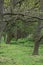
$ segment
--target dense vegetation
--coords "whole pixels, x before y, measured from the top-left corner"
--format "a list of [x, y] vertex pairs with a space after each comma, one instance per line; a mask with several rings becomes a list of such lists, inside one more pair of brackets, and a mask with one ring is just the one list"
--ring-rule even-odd
[[[14, 62], [14, 57], [17, 57], [15, 59], [16, 59], [14, 63], [15, 63], [15, 65], [33, 65], [37, 62], [38, 64], [40, 60], [39, 59], [41, 58], [37, 57], [34, 57], [29, 55], [34, 55], [43, 54], [42, 52], [41, 54], [42, 50], [41, 52], [42, 48], [40, 47], [43, 47], [43, 0], [0, 0], [0, 58], [3, 58], [1, 59], [0, 60], [1, 65], [3, 65], [1, 64], [5, 65], [5, 63], [7, 63], [11, 65], [12, 65], [13, 61], [12, 63], [13, 60]], [[10, 57], [9, 60], [8, 60], [4, 57]], [[34, 60], [34, 59], [38, 58], [38, 61]], [[29, 58], [32, 57], [33, 61]], [[30, 60], [31, 61], [34, 63], [31, 64]], [[3, 60], [6, 59], [6, 61]], [[40, 57], [42, 58], [41, 55]], [[25, 59], [23, 58], [26, 57]], [[6, 48], [6, 52], [5, 50]], [[17, 51], [17, 55], [16, 53]], [[23, 53], [23, 57], [22, 55]], [[20, 64], [19, 63], [20, 60]], [[31, 57], [28, 57], [29, 56]], [[8, 61], [10, 62], [7, 62]]]

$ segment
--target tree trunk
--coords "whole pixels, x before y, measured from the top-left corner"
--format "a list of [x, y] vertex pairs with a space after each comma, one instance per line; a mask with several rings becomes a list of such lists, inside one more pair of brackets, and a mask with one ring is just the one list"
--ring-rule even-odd
[[41, 38], [40, 34], [41, 30], [43, 27], [43, 19], [42, 21], [43, 17], [43, 13], [42, 15], [43, 11], [43, 0], [40, 0], [40, 8], [41, 12], [40, 10], [41, 13], [39, 13], [40, 21], [39, 19], [38, 26], [36, 32], [36, 36], [34, 49], [33, 54], [34, 55], [38, 55], [39, 45], [40, 40], [43, 38], [43, 35]]
[[0, 43], [1, 41], [2, 34], [3, 26], [2, 28], [3, 24], [2, 21], [3, 23], [2, 19], [3, 7], [3, 0], [0, 0]]
[[35, 41], [34, 49], [33, 54], [34, 55], [38, 55], [39, 47], [39, 39], [38, 37]]
[[12, 36], [10, 32], [8, 35], [7, 33], [6, 44], [10, 44], [10, 42], [12, 38]]
[[35, 43], [34, 48], [33, 55], [38, 55], [39, 43], [40, 37], [41, 27], [40, 29], [41, 22], [38, 22], [38, 26], [35, 33]]

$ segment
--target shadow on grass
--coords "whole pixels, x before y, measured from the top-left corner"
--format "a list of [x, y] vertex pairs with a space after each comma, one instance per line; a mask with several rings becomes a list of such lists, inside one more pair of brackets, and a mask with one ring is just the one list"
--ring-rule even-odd
[[14, 41], [10, 42], [10, 44], [15, 45], [17, 45], [17, 41]]
[[16, 41], [14, 41], [9, 44], [14, 45], [19, 45], [27, 47], [29, 47], [33, 48], [35, 46], [32, 44], [26, 44], [26, 46], [24, 42], [19, 42], [19, 43]]
[[0, 54], [1, 54], [5, 53], [1, 51]]

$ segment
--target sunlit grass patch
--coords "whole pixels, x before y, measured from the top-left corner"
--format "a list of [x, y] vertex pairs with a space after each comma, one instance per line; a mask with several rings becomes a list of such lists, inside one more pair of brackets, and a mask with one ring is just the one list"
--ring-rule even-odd
[[[39, 55], [36, 55], [34, 56], [32, 55], [32, 52], [33, 52], [33, 47], [34, 45], [32, 41], [26, 41], [23, 46], [23, 44], [22, 45], [19, 43], [19, 44], [6, 44], [4, 42], [0, 44], [0, 65], [43, 65], [43, 45], [40, 45], [40, 47], [39, 47]], [[25, 44], [27, 44], [25, 45]], [[28, 45], [26, 46], [26, 45]]]

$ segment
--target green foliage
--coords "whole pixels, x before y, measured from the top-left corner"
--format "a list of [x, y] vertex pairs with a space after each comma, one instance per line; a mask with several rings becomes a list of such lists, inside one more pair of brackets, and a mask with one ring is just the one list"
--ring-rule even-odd
[[8, 7], [10, 3], [10, 0], [4, 0], [4, 7]]
[[[8, 26], [5, 27], [9, 30], [7, 31], [8, 33], [11, 32], [11, 33], [14, 33], [14, 34], [17, 33], [17, 30], [19, 30], [23, 33], [25, 32], [26, 34], [28, 34], [28, 35], [32, 33], [33, 34], [34, 31], [35, 31], [36, 26], [38, 25], [35, 23], [34, 22], [28, 22], [27, 21], [25, 22], [25, 21], [17, 20], [18, 21], [14, 20], [15, 18], [18, 18], [14, 16], [14, 19], [12, 15], [11, 16], [8, 16], [8, 18], [7, 17], [5, 19], [7, 18], [8, 19], [8, 18], [13, 18], [12, 20], [7, 22]], [[35, 2], [35, 0], [24, 0], [19, 8], [18, 4], [13, 8], [13, 5], [11, 0], [4, 0], [4, 6], [6, 10], [10, 11], [11, 13], [15, 13], [17, 11], [17, 12], [22, 12], [26, 14], [29, 14], [30, 15], [32, 14], [32, 16], [35, 15], [33, 10], [34, 10], [34, 7], [36, 7], [37, 8], [37, 6], [39, 6], [39, 1], [37, 5], [35, 5], [36, 2]], [[25, 18], [28, 18], [29, 16], [24, 16]], [[36, 19], [33, 20], [37, 21]], [[6, 9], [7, 7], [8, 9]], [[33, 10], [31, 10], [33, 8]], [[29, 13], [29, 11], [31, 12]], [[10, 6], [10, 7], [9, 7]], [[11, 11], [10, 10], [11, 10]], [[30, 10], [31, 10], [31, 11]], [[26, 12], [27, 12], [27, 13]]]

